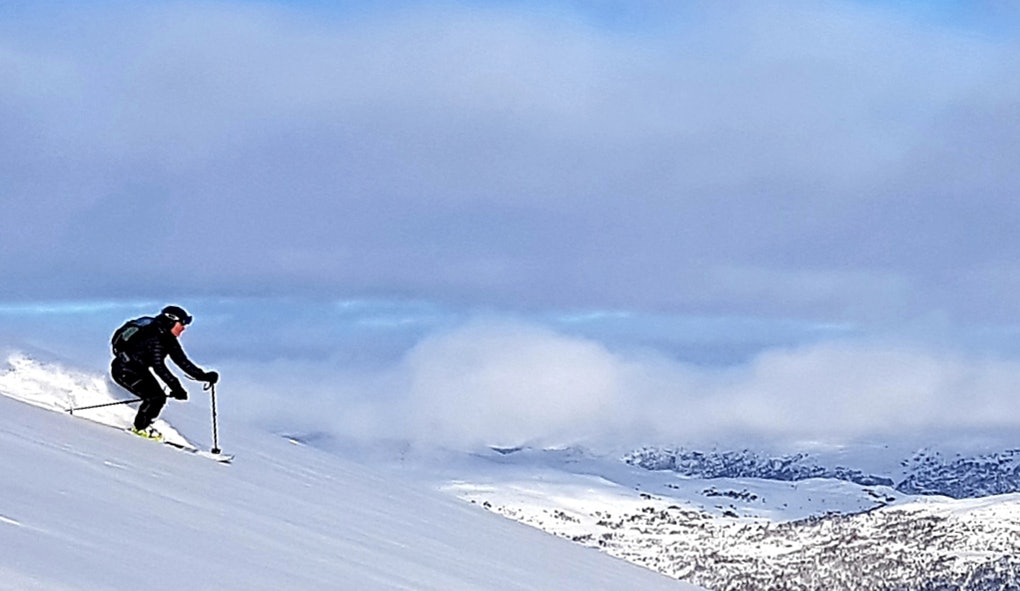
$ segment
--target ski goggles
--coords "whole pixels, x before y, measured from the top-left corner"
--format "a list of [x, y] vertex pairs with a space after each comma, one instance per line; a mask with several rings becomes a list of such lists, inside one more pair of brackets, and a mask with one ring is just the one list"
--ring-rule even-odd
[[164, 312], [163, 315], [174, 322], [179, 323], [183, 326], [188, 326], [192, 322], [193, 318], [186, 315], [182, 317], [176, 315], [172, 313]]

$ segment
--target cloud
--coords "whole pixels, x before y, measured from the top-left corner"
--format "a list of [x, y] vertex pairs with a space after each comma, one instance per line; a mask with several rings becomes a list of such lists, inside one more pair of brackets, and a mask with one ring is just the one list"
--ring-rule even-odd
[[418, 344], [405, 359], [403, 370], [407, 372], [409, 412], [416, 436], [449, 438], [458, 441], [490, 438], [493, 443], [517, 443], [537, 438], [578, 437], [581, 431], [601, 427], [617, 412], [623, 387], [620, 362], [597, 343], [563, 337], [535, 326], [508, 324], [475, 324], [450, 333], [431, 337]]
[[[1014, 235], [1017, 135], [1016, 33], [998, 30], [988, 36], [862, 2], [793, 3], [775, 6], [651, 3], [620, 27], [570, 2], [548, 10], [466, 3], [333, 12], [294, 4], [182, 3], [22, 9], [0, 32], [0, 128], [0, 174], [5, 180], [0, 230], [2, 298], [161, 297], [165, 294], [280, 295], [393, 294], [500, 306], [642, 309], [869, 321], [942, 311], [971, 320], [1004, 319], [1020, 311], [1010, 297], [974, 304], [973, 293], [991, 293], [996, 273], [1020, 254]], [[965, 273], [975, 284], [953, 281]]]
[[[926, 445], [955, 435], [979, 436], [1014, 433], [1020, 425], [1014, 387], [1020, 380], [1015, 331], [962, 333], [930, 324], [917, 327], [914, 337], [865, 333], [848, 328], [755, 321], [750, 322], [603, 314], [575, 315], [560, 321], [523, 315], [463, 314], [420, 303], [368, 302], [327, 303], [218, 300], [183, 302], [196, 319], [182, 341], [193, 362], [221, 372], [220, 408], [224, 424], [252, 424], [274, 432], [328, 435], [338, 440], [427, 442], [452, 446], [585, 444], [613, 447], [654, 443], [699, 445], [761, 443], [792, 446], [805, 441], [836, 444], [858, 440], [886, 442], [900, 438]], [[99, 303], [0, 306], [4, 328], [0, 347], [75, 368], [75, 373], [106, 375], [109, 359], [109, 333], [127, 317], [158, 311], [162, 303]], [[196, 384], [191, 384], [195, 399], [202, 399]], [[730, 354], [705, 354], [714, 347]]]
[[357, 370], [325, 363], [282, 360], [253, 367], [225, 364], [235, 390], [245, 392], [245, 401], [229, 411], [233, 417], [281, 430], [326, 434], [342, 439], [393, 439], [461, 447], [485, 445], [558, 445], [582, 443], [598, 447], [648, 444], [726, 445], [759, 442], [790, 446], [807, 441], [836, 445], [855, 441], [906, 441], [923, 445], [961, 434], [984, 435], [1020, 427], [1020, 413], [1012, 402], [1015, 385], [1020, 379], [1020, 364], [1011, 360], [925, 345], [863, 339], [840, 339], [765, 349], [745, 363], [700, 367], [645, 349], [619, 348], [522, 320], [486, 317], [453, 327], [431, 331], [393, 363]]
[[994, 429], [1017, 426], [1020, 416], [1010, 401], [1020, 374], [1020, 363], [978, 358], [913, 346], [864, 342], [829, 342], [764, 352], [747, 364], [725, 368], [701, 368], [645, 354], [612, 353], [595, 343], [528, 326], [475, 326], [421, 343], [409, 357], [411, 414], [421, 436], [501, 443], [595, 441], [626, 441], [709, 442], [750, 440], [844, 442], [862, 438], [888, 439], [906, 435], [933, 440], [946, 431]]

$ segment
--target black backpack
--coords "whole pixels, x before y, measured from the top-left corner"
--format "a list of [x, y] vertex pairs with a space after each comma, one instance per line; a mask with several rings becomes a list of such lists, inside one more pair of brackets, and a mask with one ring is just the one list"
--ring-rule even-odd
[[151, 317], [141, 317], [129, 321], [124, 324], [114, 332], [111, 341], [112, 350], [114, 355], [118, 356], [122, 353], [127, 353], [132, 350], [139, 339], [135, 338], [138, 333], [153, 323], [155, 319]]

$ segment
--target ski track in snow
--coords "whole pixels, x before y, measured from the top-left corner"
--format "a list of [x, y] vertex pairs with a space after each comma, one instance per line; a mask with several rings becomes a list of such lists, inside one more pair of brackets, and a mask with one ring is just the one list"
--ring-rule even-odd
[[19, 521], [10, 518], [4, 515], [0, 514], [0, 524], [10, 525], [15, 526], [23, 526]]

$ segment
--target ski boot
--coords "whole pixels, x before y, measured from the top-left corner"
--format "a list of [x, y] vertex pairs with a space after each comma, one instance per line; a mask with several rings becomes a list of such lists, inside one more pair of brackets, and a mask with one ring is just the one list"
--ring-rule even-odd
[[134, 427], [131, 428], [130, 432], [141, 437], [152, 440], [161, 442], [165, 439], [162, 434], [152, 426], [150, 426], [143, 429], [138, 429]]

